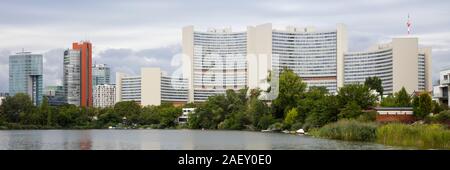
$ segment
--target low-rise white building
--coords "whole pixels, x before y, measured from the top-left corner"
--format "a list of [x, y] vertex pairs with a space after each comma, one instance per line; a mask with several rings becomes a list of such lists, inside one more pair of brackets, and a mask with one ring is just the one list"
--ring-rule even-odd
[[115, 85], [112, 85], [105, 84], [101, 85], [97, 85], [94, 87], [93, 94], [93, 101], [94, 107], [98, 107], [102, 108], [112, 106], [115, 104]]
[[181, 116], [177, 118], [177, 122], [180, 124], [184, 124], [188, 122], [188, 119], [190, 114], [194, 114], [195, 112], [195, 108], [183, 108], [182, 110], [182, 114]]
[[123, 73], [116, 73], [116, 102], [125, 101], [134, 101], [139, 103], [143, 106], [154, 105], [159, 105], [162, 103], [171, 103], [175, 105], [181, 105], [187, 103], [188, 98], [188, 94], [187, 79], [180, 77], [169, 76], [165, 73], [159, 68], [141, 68], [141, 74], [137, 76], [130, 76]]
[[439, 82], [438, 85], [434, 86], [433, 91], [433, 99], [450, 106], [448, 101], [449, 101], [450, 98], [448, 94], [449, 94], [450, 76], [450, 67], [448, 68], [442, 69], [440, 72]]

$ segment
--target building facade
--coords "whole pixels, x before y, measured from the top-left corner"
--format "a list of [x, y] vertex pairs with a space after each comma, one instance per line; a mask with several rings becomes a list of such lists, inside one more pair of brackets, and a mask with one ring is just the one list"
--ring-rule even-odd
[[189, 26], [184, 28], [183, 29], [183, 51], [185, 55], [189, 57], [189, 65], [186, 74], [189, 74], [188, 81], [190, 86], [189, 97], [191, 101], [204, 101], [210, 96], [218, 94], [223, 94], [228, 89], [238, 90], [246, 87], [247, 77], [246, 66], [247, 44], [247, 32], [232, 32], [231, 28], [219, 29], [209, 29], [205, 32], [195, 31], [193, 26]]
[[64, 64], [63, 68], [64, 74], [63, 82], [65, 91], [65, 95], [67, 98], [67, 103], [77, 105], [77, 106], [88, 107], [92, 106], [93, 101], [92, 96], [92, 43], [85, 41], [83, 42], [76, 42], [72, 44], [72, 49], [69, 49], [64, 52]]
[[[330, 93], [337, 93], [337, 88], [342, 86], [342, 81], [341, 77], [343, 69], [343, 53], [347, 51], [347, 44], [346, 27], [342, 24], [337, 24], [336, 29], [326, 30], [317, 30], [313, 27], [299, 27], [289, 26], [282, 30], [273, 28], [271, 23], [261, 25], [248, 27], [248, 49], [249, 59], [255, 56], [268, 55], [269, 65], [267, 69], [272, 71], [274, 76], [279, 75], [280, 71], [285, 68], [293, 70], [309, 87], [316, 86], [326, 87]], [[248, 72], [257, 72], [255, 70], [249, 69]], [[249, 77], [252, 81], [254, 78]], [[247, 65], [250, 67], [251, 63]]]
[[92, 87], [94, 87], [94, 89], [97, 85], [110, 84], [110, 67], [109, 67], [105, 64], [94, 64], [92, 67]]
[[138, 103], [141, 103], [141, 76], [131, 76], [124, 73], [121, 73], [117, 72], [116, 75], [116, 102], [125, 101], [134, 101]]
[[115, 91], [115, 85], [103, 84], [101, 85], [96, 85], [94, 89], [93, 97], [93, 101], [94, 107], [104, 108], [107, 107], [114, 106], [115, 102], [115, 96], [116, 98]]
[[81, 67], [80, 62], [80, 51], [78, 50], [67, 50], [65, 51], [64, 51], [63, 78], [64, 95], [66, 98], [66, 102], [69, 104], [80, 106], [81, 98], [81, 78], [80, 71]]
[[228, 89], [238, 90], [246, 87], [253, 88], [261, 88], [261, 82], [271, 73], [276, 76], [285, 68], [291, 69], [305, 81], [309, 87], [314, 86], [322, 86], [327, 88], [330, 92], [335, 93], [338, 87], [343, 86], [343, 55], [347, 50], [347, 36], [345, 24], [338, 24], [336, 29], [319, 31], [312, 27], [303, 28], [290, 26], [283, 30], [274, 29], [270, 23], [256, 26], [249, 26], [245, 32], [232, 32], [230, 28], [222, 29], [210, 29], [205, 32], [195, 31], [193, 26], [183, 27], [183, 45], [184, 63], [184, 72], [187, 76], [189, 89], [189, 101], [205, 101], [210, 95], [223, 94]]
[[24, 93], [29, 95], [34, 105], [38, 105], [42, 102], [43, 88], [43, 56], [40, 54], [33, 54], [29, 52], [21, 52], [16, 54], [9, 56], [9, 95], [13, 96], [18, 93]]
[[293, 70], [309, 87], [316, 86], [326, 87], [330, 93], [336, 93], [344, 84], [363, 83], [367, 77], [380, 77], [385, 94], [391, 94], [405, 87], [409, 93], [416, 91], [431, 91], [431, 48], [419, 47], [418, 38], [407, 37], [403, 38], [394, 38], [391, 43], [378, 45], [366, 51], [360, 52], [348, 52], [348, 42], [346, 25], [338, 24], [335, 29], [327, 30], [317, 30], [312, 27], [300, 27], [288, 26], [285, 30], [274, 29], [270, 23], [254, 26], [248, 26], [246, 32], [233, 32], [229, 29], [211, 29], [206, 32], [194, 31], [193, 26], [183, 27], [183, 49], [185, 69], [184, 73], [188, 76], [189, 96], [189, 101], [203, 101], [209, 96], [216, 94], [223, 94], [226, 89], [232, 89], [237, 90], [245, 87], [265, 89], [264, 82], [269, 75], [278, 76], [281, 70], [285, 68]]
[[384, 90], [384, 94], [392, 94], [398, 91], [403, 87], [410, 93], [417, 91], [432, 91], [431, 78], [431, 48], [419, 48], [418, 39], [416, 38], [394, 38], [391, 43], [377, 45], [364, 52], [353, 52], [345, 53], [344, 76], [345, 84], [363, 83], [367, 77], [379, 77], [382, 81], [382, 85]]
[[439, 74], [439, 78], [438, 85], [434, 86], [433, 89], [433, 99], [438, 101], [443, 104], [450, 106], [449, 99], [450, 99], [449, 94], [450, 76], [450, 68], [445, 68], [441, 70]]
[[[270, 89], [278, 89], [273, 83], [279, 77], [280, 71], [286, 68], [293, 70], [310, 87], [316, 86], [325, 87], [331, 94], [336, 94], [339, 88], [346, 84], [363, 83], [367, 77], [379, 77], [382, 81], [382, 85], [386, 94], [391, 94], [405, 87], [409, 93], [431, 90], [431, 48], [419, 47], [418, 39], [410, 37], [402, 38], [394, 38], [391, 43], [377, 45], [367, 51], [359, 52], [348, 52], [348, 43], [346, 26], [338, 23], [335, 28], [327, 30], [317, 30], [312, 27], [299, 27], [289, 26], [282, 30], [276, 29], [270, 23], [254, 26], [249, 26], [246, 31], [232, 32], [231, 28], [219, 29], [209, 29], [205, 31], [196, 31], [193, 26], [183, 27], [182, 41], [183, 61], [182, 76], [178, 77], [167, 76], [158, 68], [142, 68], [140, 76], [130, 76], [120, 73], [116, 74], [116, 101], [137, 101], [144, 105], [158, 105], [162, 102], [201, 102], [214, 95], [224, 94], [226, 90], [238, 90], [246, 88], [253, 89], [258, 88], [264, 91], [262, 97]], [[273, 100], [277, 93], [259, 99], [268, 101]]]
[[160, 68], [141, 68], [141, 76], [130, 76], [123, 73], [116, 73], [116, 102], [125, 101], [135, 101], [139, 103], [144, 106], [151, 105], [159, 105], [162, 103], [172, 103], [176, 105], [183, 104], [187, 103], [188, 98], [188, 94], [187, 79], [182, 78], [178, 78], [169, 76], [162, 72]]
[[64, 91], [64, 87], [62, 86], [46, 86], [44, 92], [44, 96], [47, 97], [48, 101], [48, 104], [52, 106], [58, 106], [63, 105], [66, 103], [66, 99]]

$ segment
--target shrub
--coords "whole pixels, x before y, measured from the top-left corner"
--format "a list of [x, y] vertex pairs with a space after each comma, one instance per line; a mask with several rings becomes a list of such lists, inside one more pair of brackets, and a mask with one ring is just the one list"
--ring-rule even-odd
[[276, 122], [276, 121], [272, 115], [273, 114], [266, 114], [262, 116], [259, 120], [257, 126], [257, 128], [261, 129], [265, 129], [269, 128], [269, 126]]
[[450, 149], [450, 130], [446, 130], [442, 125], [435, 124], [427, 125], [409, 125], [394, 123], [381, 126], [377, 130], [377, 142], [388, 145], [408, 146], [412, 146], [422, 148], [422, 149], [435, 148]]
[[435, 118], [434, 120], [439, 123], [444, 123], [449, 124], [450, 122], [450, 110], [446, 110], [448, 111], [443, 111], [436, 115], [435, 114]]
[[363, 122], [372, 122], [376, 120], [376, 118], [377, 112], [375, 111], [371, 111], [367, 112], [364, 112], [359, 116], [357, 120]]
[[283, 127], [283, 124], [279, 122], [278, 122], [276, 123], [275, 123], [269, 126], [269, 130], [276, 131], [281, 131]]
[[337, 122], [325, 125], [321, 128], [312, 130], [311, 133], [313, 136], [334, 139], [354, 141], [375, 141], [376, 137], [376, 131], [377, 125], [374, 123], [369, 123], [359, 122], [355, 120], [345, 120], [345, 119]]

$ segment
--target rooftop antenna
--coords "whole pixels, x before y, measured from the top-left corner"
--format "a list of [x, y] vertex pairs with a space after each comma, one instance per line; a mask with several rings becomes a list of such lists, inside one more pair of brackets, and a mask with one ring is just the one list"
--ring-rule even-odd
[[406, 24], [407, 25], [408, 35], [410, 35], [411, 31], [411, 26], [412, 24], [410, 20], [410, 16], [408, 13], [408, 20]]

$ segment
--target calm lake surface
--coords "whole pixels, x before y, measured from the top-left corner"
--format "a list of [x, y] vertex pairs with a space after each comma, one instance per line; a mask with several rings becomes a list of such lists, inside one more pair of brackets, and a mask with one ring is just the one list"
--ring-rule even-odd
[[330, 150], [343, 149], [371, 150], [374, 149], [401, 149], [372, 143], [352, 142], [313, 138], [313, 137], [284, 134], [278, 133], [264, 133], [258, 132], [236, 131], [203, 130], [0, 130], [0, 150], [194, 150], [198, 149], [213, 150], [229, 150], [234, 149], [241, 150], [252, 149], [256, 150], [267, 149], [283, 149], [307, 150], [330, 149]]

